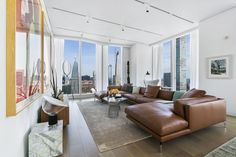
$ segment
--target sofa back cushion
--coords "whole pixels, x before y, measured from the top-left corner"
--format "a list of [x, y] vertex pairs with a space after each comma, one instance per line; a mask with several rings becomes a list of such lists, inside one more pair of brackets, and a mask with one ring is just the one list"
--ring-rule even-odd
[[126, 92], [131, 93], [132, 93], [133, 89], [133, 86], [132, 85], [128, 85], [126, 89]]
[[150, 98], [156, 98], [158, 95], [160, 88], [160, 86], [154, 86], [148, 85], [145, 91], [144, 96]]
[[159, 98], [165, 100], [172, 100], [174, 93], [174, 91], [163, 90], [159, 90], [159, 92], [157, 98]]
[[121, 87], [122, 92], [123, 91], [127, 91], [127, 88], [128, 84], [123, 84]]
[[199, 97], [191, 98], [177, 99], [174, 103], [174, 113], [182, 117], [182, 118], [186, 118], [185, 113], [185, 105], [192, 105], [206, 102], [215, 101], [218, 99], [214, 96], [205, 95], [207, 96]]
[[140, 87], [140, 89], [139, 94], [144, 95], [144, 94], [146, 90], [146, 88], [144, 87]]
[[121, 90], [129, 93], [132, 93], [132, 87], [133, 89], [132, 84], [124, 84], [121, 86]]
[[181, 98], [183, 96], [184, 92], [179, 91], [175, 91], [173, 96], [172, 101], [176, 101], [176, 100]]
[[139, 94], [140, 90], [140, 87], [138, 87], [134, 86], [133, 89], [132, 94]]
[[190, 90], [185, 93], [184, 94], [181, 98], [181, 99], [184, 98], [188, 98], [199, 97], [203, 97], [206, 93], [206, 91], [205, 90], [201, 90], [193, 88], [193, 89]]

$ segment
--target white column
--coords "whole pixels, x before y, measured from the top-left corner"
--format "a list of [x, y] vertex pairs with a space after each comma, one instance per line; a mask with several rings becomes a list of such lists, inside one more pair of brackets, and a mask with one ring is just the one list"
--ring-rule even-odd
[[102, 67], [103, 67], [102, 60], [102, 45], [98, 44], [96, 46], [96, 87], [97, 91], [101, 91], [102, 89], [103, 80], [101, 79], [103, 78], [102, 75], [102, 70], [103, 72]]
[[162, 60], [163, 56], [163, 48], [162, 44], [157, 45], [153, 46], [153, 80], [158, 79], [159, 81], [159, 83], [157, 84], [161, 85], [161, 80], [163, 76], [163, 58]]
[[102, 67], [103, 65], [102, 70], [103, 70], [102, 75], [103, 73], [102, 78], [103, 81], [102, 86], [102, 90], [106, 90], [108, 85], [108, 46], [106, 45], [104, 45], [102, 49], [103, 50], [102, 53]]
[[61, 89], [62, 89], [62, 79], [63, 73], [62, 66], [64, 59], [64, 39], [59, 39], [55, 38], [54, 41], [55, 50], [54, 53], [55, 58], [54, 62], [54, 66], [57, 73], [57, 80], [58, 88]]
[[123, 47], [122, 56], [122, 66], [121, 70], [122, 68], [122, 74], [121, 72], [122, 76], [122, 84], [127, 83], [127, 61], [130, 61], [130, 47]]
[[162, 68], [161, 67], [162, 63], [161, 65], [162, 60], [161, 58], [162, 54], [162, 50], [160, 45], [157, 45], [153, 46], [153, 63], [152, 67], [153, 65], [152, 70], [153, 68], [152, 73], [153, 73], [152, 78], [154, 80], [159, 79], [159, 84], [161, 80], [162, 70], [161, 72]]
[[172, 83], [172, 90], [176, 90], [176, 38], [175, 36], [172, 40], [172, 53], [171, 51], [172, 56], [171, 61], [172, 59], [172, 67], [171, 71]]
[[190, 89], [193, 88], [198, 88], [199, 86], [199, 30], [196, 30], [190, 33], [190, 52], [191, 50], [190, 57], [191, 68], [190, 79]]

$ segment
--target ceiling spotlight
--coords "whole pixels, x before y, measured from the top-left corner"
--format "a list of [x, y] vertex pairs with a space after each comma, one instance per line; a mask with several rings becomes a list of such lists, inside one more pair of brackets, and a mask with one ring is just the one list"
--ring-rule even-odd
[[87, 15], [86, 18], [86, 23], [90, 23], [91, 19], [91, 17]]
[[108, 42], [111, 43], [111, 39], [109, 37]]
[[146, 3], [144, 3], [145, 7], [145, 12], [148, 13], [150, 12], [150, 4]]
[[125, 29], [125, 28], [122, 24], [121, 26], [121, 29], [124, 33]]

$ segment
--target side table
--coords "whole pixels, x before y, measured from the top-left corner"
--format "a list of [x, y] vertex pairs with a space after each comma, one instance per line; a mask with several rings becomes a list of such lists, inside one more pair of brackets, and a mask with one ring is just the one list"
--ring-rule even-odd
[[43, 123], [39, 123], [35, 125], [31, 128], [31, 131], [28, 137], [29, 145], [29, 157], [42, 157], [40, 156], [51, 157], [58, 156], [63, 154], [63, 121], [61, 120], [59, 120], [57, 125], [52, 127], [49, 127], [47, 122]]
[[114, 98], [114, 97], [112, 98], [108, 97], [104, 97], [103, 100], [104, 102], [108, 103], [109, 107], [108, 108], [108, 117], [111, 118], [115, 118], [119, 116], [119, 112], [121, 107], [120, 108], [120, 103], [121, 103], [127, 100], [128, 99], [124, 97], [118, 98]]

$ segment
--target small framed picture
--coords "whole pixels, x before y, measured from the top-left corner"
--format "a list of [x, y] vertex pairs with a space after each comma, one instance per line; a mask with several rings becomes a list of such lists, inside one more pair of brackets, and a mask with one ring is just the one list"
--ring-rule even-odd
[[230, 78], [231, 72], [230, 65], [231, 55], [226, 55], [228, 56], [224, 56], [212, 57], [208, 58], [208, 77], [211, 78]]

